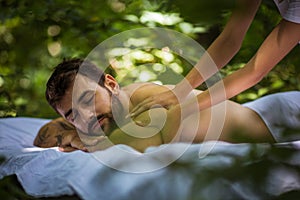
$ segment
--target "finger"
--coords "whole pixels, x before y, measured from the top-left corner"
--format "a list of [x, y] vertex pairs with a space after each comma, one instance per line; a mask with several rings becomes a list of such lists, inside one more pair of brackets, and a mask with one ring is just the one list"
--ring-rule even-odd
[[134, 113], [142, 107], [146, 105], [151, 105], [153, 100], [153, 98], [151, 97], [149, 97], [147, 98], [138, 104], [132, 109], [130, 113]]
[[71, 140], [71, 145], [72, 147], [83, 151], [87, 151], [87, 149], [83, 143], [80, 139], [79, 137], [74, 137], [72, 141]]
[[132, 117], [136, 117], [137, 116], [143, 112], [145, 112], [145, 111], [153, 108], [157, 108], [162, 107], [160, 104], [156, 104], [153, 102], [152, 102], [142, 105], [138, 108], [137, 109], [134, 113], [133, 111], [130, 116]]
[[77, 137], [77, 133], [73, 131], [63, 131], [62, 135], [61, 144], [58, 146], [71, 146], [71, 143], [74, 138]]
[[139, 104], [133, 109], [132, 109], [130, 113], [130, 117], [134, 117], [145, 111], [149, 109], [152, 104], [153, 104], [152, 101], [150, 102], [143, 102]]
[[134, 121], [136, 125], [140, 126], [145, 127], [149, 124], [149, 122], [139, 121]]
[[75, 148], [70, 146], [66, 146], [64, 147], [59, 147], [58, 150], [62, 152], [71, 152], [77, 150], [79, 150]]

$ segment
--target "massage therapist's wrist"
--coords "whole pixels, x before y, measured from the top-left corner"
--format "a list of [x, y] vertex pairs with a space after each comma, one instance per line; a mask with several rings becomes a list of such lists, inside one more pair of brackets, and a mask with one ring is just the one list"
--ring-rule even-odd
[[186, 79], [184, 79], [176, 85], [175, 86], [173, 90], [173, 91], [175, 94], [179, 99], [180, 100], [184, 100], [189, 94], [193, 89], [192, 87]]

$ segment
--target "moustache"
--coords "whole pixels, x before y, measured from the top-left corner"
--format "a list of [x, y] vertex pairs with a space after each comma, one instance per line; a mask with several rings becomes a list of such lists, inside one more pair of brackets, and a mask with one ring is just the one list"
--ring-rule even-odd
[[93, 136], [104, 136], [106, 135], [104, 131], [104, 125], [102, 124], [99, 128], [95, 130], [95, 128], [99, 122], [99, 120], [103, 120], [107, 118], [108, 119], [111, 121], [113, 119], [112, 114], [113, 113], [102, 113], [104, 114], [100, 114], [92, 118], [88, 124], [88, 133], [86, 134]]

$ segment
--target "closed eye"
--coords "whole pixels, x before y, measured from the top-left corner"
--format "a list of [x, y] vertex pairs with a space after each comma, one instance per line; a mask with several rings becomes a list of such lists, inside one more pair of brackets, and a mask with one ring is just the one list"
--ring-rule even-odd
[[79, 98], [78, 101], [78, 103], [82, 103], [81, 102], [86, 105], [88, 105], [92, 103], [94, 98], [94, 91], [90, 91], [88, 90], [84, 92], [83, 92]]
[[94, 94], [90, 95], [87, 95], [84, 101], [82, 102], [86, 105], [90, 105], [92, 102], [93, 104]]

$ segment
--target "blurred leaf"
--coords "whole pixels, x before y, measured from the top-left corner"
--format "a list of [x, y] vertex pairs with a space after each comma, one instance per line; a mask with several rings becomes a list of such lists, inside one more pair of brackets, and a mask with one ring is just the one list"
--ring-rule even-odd
[[268, 93], [269, 91], [269, 89], [267, 88], [260, 88], [258, 91], [258, 96], [262, 96]]
[[279, 79], [276, 80], [276, 81], [272, 83], [271, 87], [273, 88], [271, 89], [278, 89], [284, 86], [285, 85], [283, 81]]

